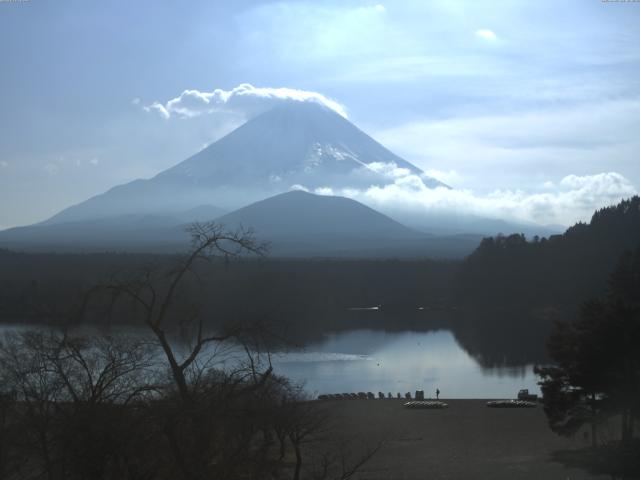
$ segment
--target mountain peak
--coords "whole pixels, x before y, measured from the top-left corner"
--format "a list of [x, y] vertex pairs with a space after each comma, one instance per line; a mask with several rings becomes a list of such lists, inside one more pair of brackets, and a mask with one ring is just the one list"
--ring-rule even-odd
[[387, 165], [404, 169], [413, 174], [422, 176], [429, 187], [444, 186], [436, 180], [427, 178], [421, 169], [392, 153], [335, 111], [322, 105], [309, 102], [290, 101], [276, 107], [250, 120], [229, 134], [192, 157], [159, 175], [157, 179], [184, 181], [212, 186], [267, 187], [271, 195], [289, 189], [292, 185], [299, 184], [311, 189], [322, 187], [339, 188], [367, 188], [372, 185], [382, 185], [392, 183], [394, 179], [369, 166]]
[[327, 188], [338, 190], [349, 188], [360, 189], [391, 184], [396, 180], [384, 173], [400, 168], [411, 174], [419, 175], [428, 187], [445, 186], [441, 182], [427, 177], [421, 169], [392, 153], [335, 111], [318, 103], [295, 101], [288, 101], [255, 117], [193, 156], [148, 180], [139, 180], [112, 189], [79, 205], [70, 208], [53, 217], [50, 222], [68, 221], [132, 213], [151, 213], [155, 214], [178, 210], [183, 211], [205, 203], [230, 211], [251, 202], [290, 190], [293, 185], [302, 185], [308, 189]]
[[360, 238], [416, 238], [424, 236], [381, 213], [347, 197], [319, 195], [297, 190], [293, 190], [259, 201], [218, 218], [218, 222], [232, 228], [240, 225], [249, 226], [255, 229], [259, 237], [290, 241], [303, 235], [307, 240], [313, 239], [317, 240], [329, 238]]

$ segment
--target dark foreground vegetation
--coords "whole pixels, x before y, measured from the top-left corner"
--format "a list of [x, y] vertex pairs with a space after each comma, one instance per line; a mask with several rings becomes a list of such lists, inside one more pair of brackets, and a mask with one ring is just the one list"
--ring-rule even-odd
[[135, 275], [113, 278], [86, 291], [69, 326], [101, 311], [107, 317], [124, 312], [150, 335], [108, 336], [81, 336], [68, 329], [33, 330], [6, 335], [0, 344], [0, 477], [8, 479], [129, 479], [348, 478], [375, 452], [377, 446], [359, 448], [353, 455], [348, 439], [332, 434], [329, 412], [306, 400], [299, 388], [274, 375], [272, 367], [262, 354], [269, 332], [258, 323], [234, 322], [212, 330], [206, 323], [197, 304], [189, 303], [190, 280], [198, 280], [196, 265], [220, 254], [232, 258], [244, 253], [261, 255], [263, 247], [245, 232], [229, 233], [212, 224], [192, 227], [193, 247], [188, 255], [176, 261], [171, 269], [142, 269]]
[[33, 332], [5, 337], [0, 347], [0, 372], [3, 392], [0, 398], [0, 479], [134, 479], [349, 478], [379, 447], [337, 431], [330, 410], [306, 399], [300, 390], [259, 363], [256, 355], [248, 356], [232, 368], [221, 369], [221, 353], [201, 355], [180, 374], [171, 373], [166, 362], [148, 342], [119, 336], [84, 337], [61, 332]]
[[[536, 368], [543, 394], [544, 408], [552, 430], [561, 435], [571, 437], [586, 426], [591, 430], [584, 437], [590, 437], [592, 448], [583, 453], [582, 458], [590, 468], [625, 477], [640, 476], [640, 440], [636, 436], [640, 415], [640, 311], [640, 247], [633, 252], [623, 255], [611, 276], [607, 294], [601, 298], [589, 300], [583, 304], [578, 318], [571, 322], [557, 323], [549, 339], [548, 346], [554, 365]], [[613, 421], [619, 422], [616, 439], [606, 438]]]

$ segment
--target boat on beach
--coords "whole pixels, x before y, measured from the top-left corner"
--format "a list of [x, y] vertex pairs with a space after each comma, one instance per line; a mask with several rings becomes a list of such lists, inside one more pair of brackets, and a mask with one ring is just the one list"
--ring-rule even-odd
[[491, 401], [488, 401], [486, 405], [490, 408], [534, 408], [538, 405], [535, 402], [523, 400], [495, 400]]
[[407, 402], [403, 405], [405, 408], [412, 409], [440, 409], [447, 408], [448, 404], [444, 402], [438, 401], [431, 401], [427, 400], [417, 401], [416, 400]]

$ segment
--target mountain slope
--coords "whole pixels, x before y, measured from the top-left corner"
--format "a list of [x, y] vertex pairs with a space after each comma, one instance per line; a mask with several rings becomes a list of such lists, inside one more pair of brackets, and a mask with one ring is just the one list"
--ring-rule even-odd
[[311, 239], [316, 238], [365, 238], [369, 237], [391, 239], [417, 238], [426, 236], [404, 226], [392, 219], [356, 201], [342, 197], [316, 195], [301, 191], [292, 191], [257, 202], [218, 218], [216, 221], [232, 228], [240, 225], [253, 228], [257, 234], [273, 238]]
[[210, 205], [201, 205], [191, 209], [166, 215], [140, 214], [127, 214], [58, 223], [47, 223], [9, 229], [0, 232], [0, 243], [2, 247], [20, 250], [35, 250], [72, 251], [76, 250], [93, 251], [118, 250], [132, 251], [157, 250], [184, 249], [187, 237], [185, 233], [185, 224], [210, 221], [222, 215], [224, 211]]
[[[254, 229], [257, 240], [270, 243], [270, 257], [347, 257], [351, 258], [394, 257], [422, 257], [457, 258], [467, 255], [477, 246], [481, 238], [475, 235], [462, 235], [446, 237], [436, 237], [413, 230], [366, 206], [348, 198], [316, 195], [300, 191], [292, 191], [260, 201], [215, 219], [230, 230], [241, 227]], [[169, 253], [185, 251], [190, 243], [185, 224], [177, 224], [177, 218], [145, 215], [124, 215], [116, 217], [15, 228], [0, 233], [0, 248], [28, 251], [86, 251], [164, 252]]]
[[390, 168], [400, 168], [422, 176], [426, 185], [433, 187], [445, 185], [425, 176], [421, 170], [388, 150], [335, 112], [317, 104], [290, 102], [266, 112], [250, 120], [229, 134], [188, 159], [148, 180], [138, 180], [112, 188], [107, 192], [61, 212], [44, 223], [55, 223], [126, 214], [167, 214], [176, 211], [189, 209], [201, 204], [211, 204], [230, 210], [260, 199], [290, 190], [292, 185], [299, 184], [311, 189], [319, 187], [339, 188], [389, 184], [394, 180], [384, 171]]
[[460, 258], [471, 252], [480, 243], [481, 237], [476, 235], [463, 235], [436, 237], [409, 228], [386, 216], [356, 201], [342, 197], [316, 195], [300, 191], [294, 191], [275, 196], [240, 209], [217, 219], [221, 223], [232, 229], [240, 226], [253, 229], [260, 240], [270, 242], [270, 255], [277, 257], [296, 257], [315, 256], [372, 258], [377, 257], [421, 257]]

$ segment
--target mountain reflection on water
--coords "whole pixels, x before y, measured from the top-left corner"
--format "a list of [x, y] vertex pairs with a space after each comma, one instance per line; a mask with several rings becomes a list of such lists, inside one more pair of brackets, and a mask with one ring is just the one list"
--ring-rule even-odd
[[[419, 312], [398, 314], [387, 311], [350, 311], [348, 316], [339, 317], [344, 328], [329, 334], [323, 334], [313, 328], [314, 322], [309, 323], [308, 338], [301, 337], [297, 343], [306, 346], [298, 350], [271, 354], [275, 373], [286, 376], [303, 385], [306, 392], [312, 396], [323, 393], [366, 392], [403, 393], [424, 390], [426, 396], [435, 396], [435, 390], [440, 389], [442, 398], [513, 398], [522, 387], [539, 394], [537, 379], [533, 372], [534, 363], [545, 363], [544, 348], [547, 327], [539, 323], [505, 321], [506, 317], [488, 316], [479, 320], [477, 315], [471, 316]], [[244, 360], [244, 350], [229, 345], [217, 353], [218, 367]], [[119, 326], [116, 331], [129, 335], [150, 335], [144, 328]], [[12, 331], [39, 327], [13, 326], [0, 326], [0, 331]], [[86, 327], [86, 333], [91, 334], [92, 327]]]
[[305, 390], [310, 394], [370, 391], [397, 394], [423, 389], [426, 396], [434, 396], [437, 387], [444, 398], [513, 398], [521, 388], [527, 388], [531, 391], [539, 392], [532, 366], [508, 366], [488, 368], [482, 366], [460, 346], [452, 332], [448, 330], [420, 332], [411, 331], [393, 332], [370, 330], [355, 330], [328, 335], [325, 341], [307, 346], [304, 351], [274, 355], [272, 359], [276, 373], [287, 376], [295, 381], [304, 383]]

